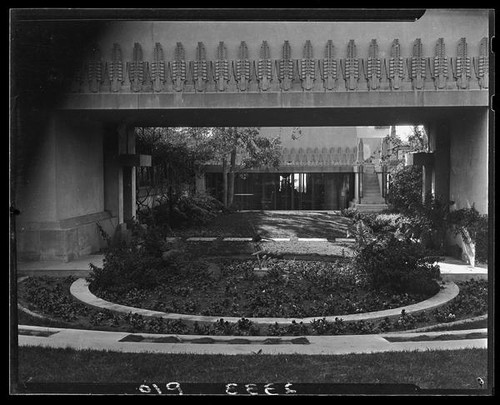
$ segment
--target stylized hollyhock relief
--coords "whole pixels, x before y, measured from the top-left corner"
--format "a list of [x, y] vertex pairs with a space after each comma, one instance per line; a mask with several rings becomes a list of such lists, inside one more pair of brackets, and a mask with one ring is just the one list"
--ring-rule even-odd
[[457, 49], [457, 56], [455, 62], [452, 66], [454, 70], [453, 74], [456, 81], [459, 89], [469, 89], [469, 81], [471, 77], [471, 61], [468, 55], [467, 45], [466, 38], [461, 38], [458, 44]]
[[227, 57], [227, 49], [222, 40], [217, 47], [217, 59], [213, 62], [214, 70], [214, 79], [216, 83], [216, 90], [222, 92], [226, 90], [229, 79], [229, 63]]
[[433, 77], [436, 89], [445, 89], [447, 84], [448, 76], [448, 59], [446, 55], [446, 50], [444, 40], [443, 38], [439, 38], [436, 44], [435, 49], [435, 54], [432, 65], [433, 69]]
[[206, 59], [206, 50], [203, 42], [198, 42], [196, 50], [196, 60], [192, 62], [192, 70], [191, 68], [193, 78], [195, 91], [202, 92], [206, 90], [206, 84], [208, 80], [208, 63]]
[[234, 67], [234, 74], [236, 78], [238, 89], [240, 91], [244, 91], [248, 90], [248, 86], [250, 78], [250, 66], [251, 66], [248, 54], [248, 47], [245, 41], [242, 41], [239, 47], [238, 54], [238, 58], [235, 62]]
[[484, 37], [480, 42], [479, 51], [479, 55], [474, 64], [476, 75], [478, 81], [479, 87], [482, 89], [488, 89], [489, 75], [489, 42], [487, 37]]
[[127, 64], [128, 74], [131, 85], [131, 90], [135, 92], [141, 91], [144, 78], [144, 67], [142, 47], [139, 43], [135, 43], [133, 51], [133, 60]]
[[392, 91], [400, 89], [402, 80], [404, 77], [404, 61], [401, 55], [401, 46], [398, 39], [394, 39], [391, 48], [391, 56], [389, 60], [388, 75]]
[[321, 67], [320, 71], [321, 71], [323, 83], [323, 87], [327, 90], [332, 90], [336, 89], [337, 85], [337, 61], [335, 60], [334, 49], [333, 41], [329, 39], [325, 47], [325, 55], [324, 60], [320, 61]]
[[368, 88], [371, 90], [376, 90], [380, 88], [380, 82], [382, 73], [381, 64], [381, 60], [379, 57], [379, 48], [376, 39], [372, 39], [369, 46], [369, 54], [368, 58], [366, 62], [366, 77], [368, 81]]
[[157, 42], [154, 49], [153, 54], [153, 60], [151, 63], [151, 67], [150, 72], [153, 85], [153, 89], [155, 92], [159, 92], [163, 90], [166, 80], [166, 65], [164, 59], [164, 53], [161, 44]]
[[292, 83], [294, 71], [293, 66], [293, 61], [291, 58], [291, 49], [289, 41], [285, 41], [282, 50], [282, 59], [278, 61], [279, 73], [279, 77], [281, 88], [284, 92], [290, 90]]
[[171, 76], [173, 84], [173, 89], [178, 92], [183, 91], [186, 79], [186, 73], [187, 73], [185, 57], [185, 51], [181, 42], [177, 42], [176, 47], [174, 53], [174, 59], [170, 65]]
[[347, 47], [347, 56], [344, 60], [343, 67], [343, 76], [346, 83], [346, 90], [352, 91], [357, 90], [358, 86], [359, 76], [359, 61], [357, 58], [357, 52], [356, 48], [355, 41], [351, 39]]
[[426, 77], [426, 59], [423, 55], [423, 48], [422, 43], [420, 38], [417, 38], [414, 43], [413, 48], [412, 56], [410, 60], [410, 75], [412, 82], [413, 89], [420, 90], [424, 88], [424, 81]]
[[114, 42], [112, 52], [112, 59], [107, 65], [108, 74], [110, 82], [112, 92], [119, 92], [124, 81], [122, 53], [120, 45]]
[[305, 90], [310, 90], [313, 88], [315, 77], [315, 69], [316, 71], [315, 61], [313, 58], [313, 50], [312, 45], [310, 40], [307, 40], [304, 46], [303, 54], [303, 58], [300, 62], [300, 77], [302, 84], [302, 88]]

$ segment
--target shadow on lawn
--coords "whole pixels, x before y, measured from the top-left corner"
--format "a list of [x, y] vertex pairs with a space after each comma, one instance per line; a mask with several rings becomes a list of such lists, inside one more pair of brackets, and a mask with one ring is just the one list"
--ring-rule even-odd
[[337, 214], [322, 212], [292, 212], [288, 213], [268, 211], [258, 212], [237, 212], [219, 216], [204, 227], [193, 227], [182, 231], [183, 236], [250, 237], [257, 233], [263, 237], [274, 238], [285, 237], [312, 238], [326, 238], [330, 240], [337, 237], [345, 237], [348, 224], [350, 220]]

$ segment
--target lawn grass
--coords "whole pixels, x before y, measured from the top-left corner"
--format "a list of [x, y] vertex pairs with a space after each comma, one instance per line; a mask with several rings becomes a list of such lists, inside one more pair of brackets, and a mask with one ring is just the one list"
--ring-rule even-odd
[[240, 382], [263, 383], [341, 383], [414, 384], [423, 389], [479, 389], [476, 379], [480, 377], [486, 382], [488, 353], [486, 349], [469, 349], [442, 351], [377, 353], [328, 356], [324, 355], [219, 355], [118, 353], [101, 351], [28, 347], [20, 347], [18, 355], [19, 381], [71, 383], [119, 383], [166, 382], [173, 381], [195, 383], [217, 383]]

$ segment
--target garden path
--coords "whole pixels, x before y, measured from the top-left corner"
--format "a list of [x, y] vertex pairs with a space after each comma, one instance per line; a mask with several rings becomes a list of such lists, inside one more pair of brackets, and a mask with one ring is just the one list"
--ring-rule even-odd
[[[197, 343], [191, 341], [208, 336], [185, 335], [162, 335], [154, 334], [68, 329], [31, 326], [19, 326], [19, 346], [38, 346], [42, 347], [105, 350], [121, 352], [188, 353], [201, 354], [223, 354], [227, 355], [244, 354], [292, 354], [325, 355], [403, 351], [452, 350], [467, 348], [487, 348], [487, 329], [481, 329], [458, 331], [414, 333], [392, 333], [373, 335], [306, 336], [307, 343], [292, 343], [293, 337], [283, 337], [279, 343], [263, 343], [267, 338], [262, 336], [256, 337], [247, 336], [239, 338], [239, 342], [235, 342], [235, 336], [216, 336], [216, 343]], [[140, 335], [145, 341], [122, 341], [129, 335]], [[151, 341], [151, 337], [160, 338], [170, 338], [178, 342], [172, 343]]]

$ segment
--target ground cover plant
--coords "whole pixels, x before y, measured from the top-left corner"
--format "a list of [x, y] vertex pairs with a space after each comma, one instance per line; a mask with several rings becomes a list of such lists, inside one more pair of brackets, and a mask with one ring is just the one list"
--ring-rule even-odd
[[451, 322], [486, 314], [488, 310], [488, 285], [486, 280], [471, 280], [457, 283], [460, 290], [459, 295], [451, 302], [439, 308], [417, 314], [409, 314], [404, 311], [397, 318], [387, 319], [377, 322], [344, 322], [341, 315], [333, 321], [329, 321], [318, 315], [311, 323], [293, 322], [282, 325], [275, 324], [259, 327], [250, 320], [242, 317], [238, 322], [229, 322], [222, 317], [215, 322], [199, 323], [180, 320], [167, 320], [159, 318], [149, 318], [136, 314], [125, 314], [89, 307], [74, 299], [69, 292], [69, 288], [75, 277], [59, 278], [43, 276], [45, 277], [30, 277], [19, 283], [19, 303], [24, 307], [45, 317], [34, 317], [21, 310], [17, 312], [19, 324], [118, 331], [157, 333], [170, 334], [225, 335], [247, 336], [252, 335], [285, 336], [354, 334], [365, 334], [407, 330], [437, 324], [454, 324]]
[[[261, 279], [252, 272], [257, 265], [256, 260], [221, 259], [208, 266], [205, 259], [197, 262], [192, 261], [183, 269], [170, 275], [167, 280], [149, 288], [141, 288], [139, 284], [130, 289], [128, 284], [119, 289], [114, 284], [112, 289], [104, 288], [91, 284], [91, 291], [101, 298], [117, 303], [165, 312], [206, 315], [211, 316], [264, 317], [304, 317], [342, 315], [388, 309], [412, 304], [423, 300], [438, 292], [434, 290], [409, 293], [402, 289], [396, 292], [385, 289], [366, 281], [356, 272], [352, 270], [347, 261], [308, 261], [273, 259], [268, 260], [269, 273]], [[209, 273], [212, 266], [216, 267], [218, 274]], [[98, 277], [93, 279], [99, 281]]]

